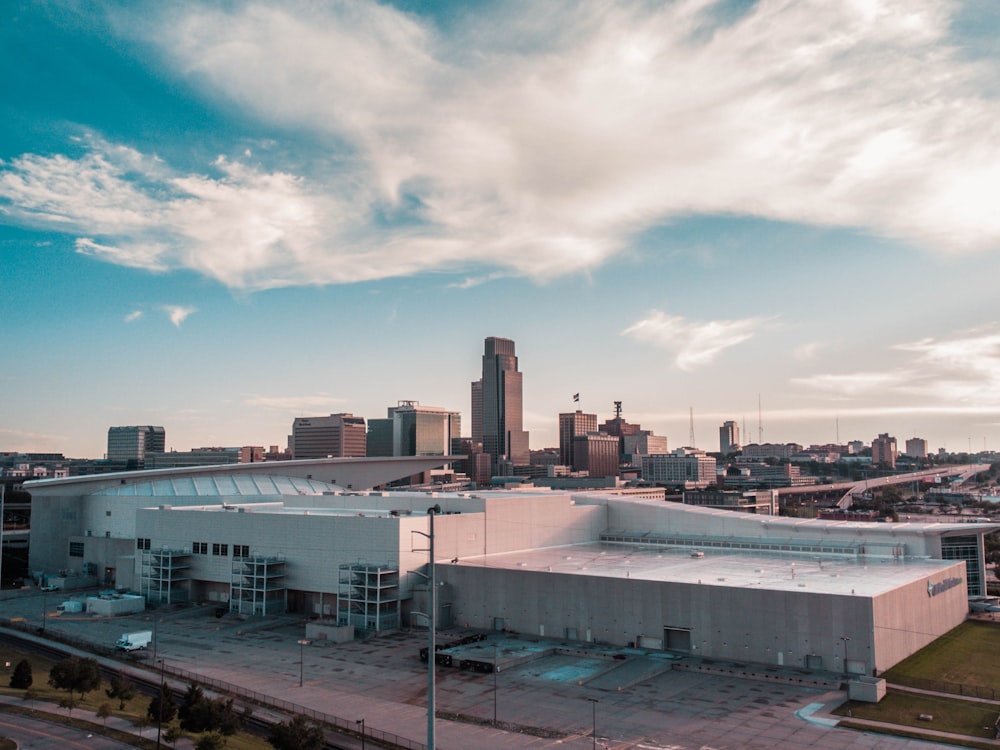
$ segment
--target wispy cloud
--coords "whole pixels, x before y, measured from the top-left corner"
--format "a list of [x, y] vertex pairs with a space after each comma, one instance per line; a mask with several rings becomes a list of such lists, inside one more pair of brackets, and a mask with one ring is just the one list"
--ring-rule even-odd
[[761, 318], [751, 318], [740, 320], [690, 321], [680, 316], [669, 315], [659, 310], [653, 310], [646, 318], [638, 321], [622, 331], [623, 335], [665, 350], [671, 353], [678, 368], [689, 371], [711, 363], [725, 350], [748, 340], [766, 321]]
[[255, 394], [246, 396], [243, 401], [244, 405], [291, 413], [301, 414], [312, 411], [321, 411], [334, 408], [345, 403], [346, 399], [325, 394], [320, 394], [308, 396], [271, 396]]
[[263, 123], [310, 133], [327, 159], [301, 153], [298, 163], [312, 163], [309, 173], [249, 164], [264, 149], [233, 145], [244, 161], [221, 160], [192, 174], [132, 148], [91, 138], [81, 156], [26, 154], [0, 167], [0, 208], [9, 220], [78, 235], [78, 249], [107, 261], [156, 270], [190, 268], [235, 288], [359, 281], [444, 268], [486, 279], [492, 269], [541, 278], [587, 270], [622, 251], [636, 231], [692, 214], [735, 214], [822, 225], [855, 227], [947, 253], [1000, 247], [1000, 217], [993, 198], [1000, 190], [1000, 102], [993, 93], [997, 62], [964, 56], [951, 35], [951, 5], [932, 0], [896, 4], [762, 0], [727, 18], [722, 1], [686, 0], [664, 4], [582, 2], [537, 13], [534, 4], [485, 6], [445, 27], [379, 3], [315, 4], [293, 1], [284, 3], [166, 4], [134, 14], [129, 35], [157, 48], [157, 59], [212, 97], [240, 107]]
[[127, 323], [135, 322], [136, 321], [143, 317], [144, 313], [142, 310], [135, 310], [125, 316], [124, 321]]
[[171, 322], [174, 326], [179, 328], [184, 321], [192, 314], [196, 312], [198, 308], [175, 305], [165, 305], [161, 308], [168, 316]]
[[948, 404], [947, 408], [995, 411], [1000, 404], [1000, 333], [990, 327], [960, 333], [949, 339], [928, 338], [893, 346], [890, 350], [910, 355], [906, 360], [882, 371], [843, 373], [823, 373], [792, 379], [793, 384], [838, 397], [853, 398], [872, 396], [916, 397], [935, 409], [937, 404]]

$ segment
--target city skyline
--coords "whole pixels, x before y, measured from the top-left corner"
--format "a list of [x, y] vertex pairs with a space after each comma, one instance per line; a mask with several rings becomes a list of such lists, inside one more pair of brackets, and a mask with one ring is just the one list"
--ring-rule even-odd
[[211, 445], [285, 445], [294, 418], [348, 412], [371, 419], [406, 398], [459, 412], [471, 427], [469, 385], [481, 372], [482, 341], [491, 335], [516, 341], [523, 380], [524, 423], [533, 449], [558, 446], [558, 414], [579, 409], [607, 420], [620, 400], [625, 418], [668, 438], [671, 449], [687, 444], [692, 409], [697, 447], [717, 451], [719, 425], [734, 420], [744, 442], [870, 442], [881, 432], [958, 452], [1000, 448], [1000, 318], [993, 280], [1000, 270], [1000, 223], [994, 205], [1000, 183], [1000, 92], [997, 87], [1000, 8], [988, 2], [851, 3], [687, 0], [660, 5], [573, 3], [539, 14], [526, 3], [267, 4], [18, 2], [0, 12], [0, 346], [6, 355], [0, 373], [0, 449], [102, 456], [109, 425], [164, 425], [168, 451]]

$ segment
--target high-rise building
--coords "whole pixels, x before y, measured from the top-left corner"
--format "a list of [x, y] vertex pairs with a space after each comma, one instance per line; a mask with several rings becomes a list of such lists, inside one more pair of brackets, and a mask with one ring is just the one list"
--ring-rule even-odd
[[882, 433], [872, 441], [872, 464], [879, 465], [894, 469], [896, 464], [897, 454], [897, 445], [895, 437], [888, 436], [888, 433]]
[[918, 459], [926, 459], [928, 455], [928, 440], [919, 438], [906, 439], [905, 448], [905, 455]]
[[478, 440], [477, 428], [481, 433], [484, 453], [490, 455], [493, 471], [502, 463], [524, 466], [529, 465], [529, 435], [523, 428], [522, 375], [519, 371], [514, 342], [505, 338], [489, 337], [485, 339], [485, 349], [482, 361], [482, 376], [480, 380], [472, 383], [471, 393], [472, 397], [473, 438]]
[[436, 407], [420, 406], [418, 402], [407, 400], [387, 409], [387, 419], [369, 419], [368, 436], [368, 456], [393, 456], [448, 455], [451, 449], [453, 439], [460, 437], [461, 425], [459, 413]]
[[602, 433], [591, 432], [573, 437], [573, 447], [574, 461], [572, 465], [573, 471], [586, 471], [588, 476], [592, 478], [609, 477], [619, 476], [619, 460], [620, 438]]
[[559, 413], [559, 461], [562, 466], [574, 466], [574, 437], [592, 432], [597, 432], [597, 414], [586, 414], [578, 410], [572, 413]]
[[340, 413], [317, 417], [301, 417], [294, 420], [289, 445], [293, 459], [307, 459], [336, 457], [365, 457], [367, 452], [367, 432], [364, 418], [345, 413]]
[[734, 421], [730, 420], [725, 422], [719, 429], [720, 441], [720, 453], [725, 456], [740, 449], [739, 432], [738, 424]]
[[145, 426], [113, 426], [108, 429], [108, 438], [107, 457], [109, 461], [126, 463], [133, 462], [137, 468], [143, 466], [147, 453], [165, 453], [165, 429], [161, 426]]

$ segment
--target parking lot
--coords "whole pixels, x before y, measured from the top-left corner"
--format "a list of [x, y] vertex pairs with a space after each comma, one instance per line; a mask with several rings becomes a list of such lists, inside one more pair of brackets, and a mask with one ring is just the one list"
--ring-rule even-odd
[[[668, 654], [554, 641], [514, 634], [487, 634], [487, 638], [455, 652], [455, 664], [469, 658], [500, 663], [500, 673], [440, 666], [436, 672], [437, 744], [438, 748], [564, 748], [578, 750], [593, 747], [595, 729], [598, 747], [688, 750], [793, 747], [837, 748], [927, 748], [929, 743], [860, 733], [831, 726], [825, 710], [843, 699], [842, 691], [797, 684], [793, 673], [767, 681], [746, 679], [738, 675], [681, 670]], [[137, 657], [152, 666], [162, 659], [168, 672], [182, 670], [263, 693], [298, 705], [421, 742], [426, 741], [427, 666], [418, 655], [428, 638], [425, 632], [403, 632], [341, 644], [318, 642], [303, 645], [304, 620], [290, 616], [243, 620], [227, 614], [220, 618], [212, 606], [152, 610], [131, 617], [100, 618], [82, 614], [56, 614], [56, 606], [66, 597], [32, 591], [5, 592], [0, 604], [0, 618], [17, 620], [41, 630], [44, 602], [45, 631], [109, 648], [126, 631], [155, 630], [155, 643]], [[439, 645], [470, 635], [464, 631], [438, 633]]]

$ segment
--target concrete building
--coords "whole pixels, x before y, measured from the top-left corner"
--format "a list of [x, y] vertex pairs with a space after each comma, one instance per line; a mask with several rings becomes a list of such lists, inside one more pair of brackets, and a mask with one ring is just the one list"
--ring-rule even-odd
[[597, 432], [597, 414], [586, 414], [577, 409], [574, 413], [559, 413], [559, 464], [571, 467], [574, 463], [574, 437]]
[[365, 457], [367, 450], [367, 431], [364, 418], [345, 413], [340, 413], [317, 417], [301, 417], [294, 420], [288, 446], [294, 460], [351, 457]]
[[926, 459], [928, 456], [928, 440], [914, 437], [906, 440], [905, 447], [905, 455], [917, 459]]
[[651, 455], [642, 457], [642, 478], [648, 482], [669, 486], [694, 489], [707, 487], [716, 483], [717, 464], [715, 459], [696, 449], [679, 449], [673, 453], [664, 455]]
[[473, 439], [483, 442], [484, 452], [491, 456], [493, 471], [497, 475], [499, 464], [504, 463], [513, 466], [528, 466], [530, 461], [528, 432], [523, 430], [523, 412], [522, 375], [519, 371], [514, 342], [505, 338], [489, 337], [485, 340], [481, 380], [471, 383]]
[[720, 452], [722, 456], [726, 456], [740, 449], [739, 428], [737, 422], [730, 420], [725, 422], [719, 429], [720, 441]]
[[114, 426], [108, 428], [107, 457], [110, 462], [126, 464], [130, 462], [133, 467], [142, 467], [147, 453], [157, 452], [161, 453], [165, 451], [165, 429], [161, 426], [142, 425], [144, 426]]
[[[210, 602], [243, 614], [265, 616], [288, 610], [319, 615], [370, 633], [425, 623], [429, 597], [425, 579], [426, 552], [414, 551], [412, 536], [434, 532], [438, 587], [438, 623], [485, 630], [506, 629], [545, 638], [592, 641], [747, 663], [872, 674], [886, 670], [964, 621], [971, 597], [985, 594], [984, 534], [1000, 529], [1000, 524], [928, 523], [866, 524], [751, 515], [600, 492], [511, 491], [466, 493], [348, 492], [331, 480], [349, 479], [357, 486], [374, 486], [431, 458], [267, 462], [28, 482], [35, 511], [31, 533], [31, 570], [88, 569], [99, 577], [110, 567], [115, 584], [161, 602]], [[435, 505], [433, 526], [427, 510]]]
[[886, 433], [882, 433], [872, 441], [872, 464], [887, 468], [894, 469], [896, 465], [897, 455], [897, 446], [896, 439]]

